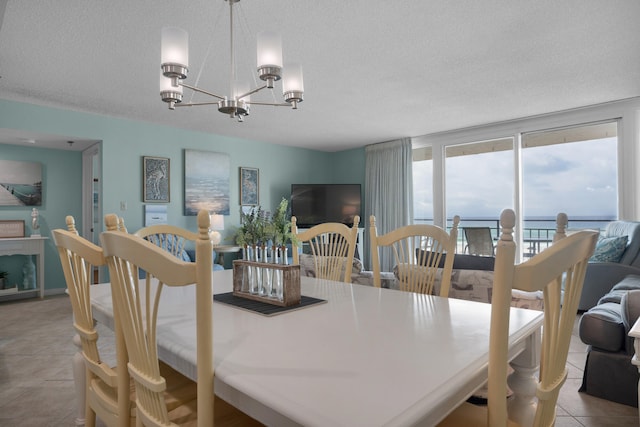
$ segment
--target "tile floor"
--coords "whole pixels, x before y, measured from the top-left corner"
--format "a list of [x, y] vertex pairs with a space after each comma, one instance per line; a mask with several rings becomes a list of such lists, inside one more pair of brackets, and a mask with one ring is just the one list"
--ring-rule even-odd
[[[71, 360], [75, 348], [71, 343], [73, 335], [71, 309], [68, 298], [63, 295], [43, 299], [35, 299], [0, 303], [0, 427], [41, 427], [45, 426], [58, 427], [74, 426], [76, 412]], [[574, 333], [569, 358], [569, 378], [562, 389], [558, 404], [557, 427], [601, 426], [639, 426], [638, 409], [614, 403], [576, 392], [580, 386], [586, 351], [586, 347]], [[102, 345], [105, 350], [113, 344], [113, 334], [108, 329], [98, 326]], [[115, 358], [112, 351], [103, 351], [103, 357], [109, 362]]]

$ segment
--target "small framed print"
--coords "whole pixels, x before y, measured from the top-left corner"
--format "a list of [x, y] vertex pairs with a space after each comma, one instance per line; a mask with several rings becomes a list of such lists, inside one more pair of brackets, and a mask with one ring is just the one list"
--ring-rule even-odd
[[247, 206], [257, 206], [259, 203], [259, 169], [255, 168], [240, 167], [240, 205]]
[[143, 202], [148, 203], [170, 203], [170, 158], [143, 156]]
[[25, 237], [25, 220], [0, 220], [0, 238], [20, 238]]

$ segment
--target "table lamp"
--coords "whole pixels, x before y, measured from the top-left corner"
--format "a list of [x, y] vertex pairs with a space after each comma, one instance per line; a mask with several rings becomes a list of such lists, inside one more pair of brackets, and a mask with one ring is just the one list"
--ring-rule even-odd
[[217, 214], [211, 214], [210, 217], [210, 222], [209, 235], [210, 239], [214, 245], [218, 245], [221, 240], [221, 235], [219, 230], [224, 230], [224, 219], [223, 215]]

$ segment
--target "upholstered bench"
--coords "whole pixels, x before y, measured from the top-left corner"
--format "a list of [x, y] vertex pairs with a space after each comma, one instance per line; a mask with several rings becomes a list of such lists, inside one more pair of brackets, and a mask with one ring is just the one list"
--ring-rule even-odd
[[580, 391], [597, 397], [632, 406], [638, 406], [638, 382], [639, 376], [637, 368], [631, 362], [634, 352], [633, 339], [627, 335], [640, 314], [640, 275], [628, 275], [599, 300], [597, 304], [582, 315], [579, 326], [579, 337], [589, 347], [583, 377], [583, 381]]

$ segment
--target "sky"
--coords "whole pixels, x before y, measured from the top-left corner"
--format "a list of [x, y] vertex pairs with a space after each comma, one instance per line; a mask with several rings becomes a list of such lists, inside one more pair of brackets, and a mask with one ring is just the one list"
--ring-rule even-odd
[[[523, 201], [525, 218], [544, 216], [554, 218], [558, 212], [565, 212], [570, 217], [617, 217], [617, 137], [604, 139], [523, 149]], [[512, 150], [448, 158], [445, 165], [446, 173], [446, 189], [447, 217], [458, 215], [464, 218], [497, 218], [503, 209], [509, 207], [513, 208], [514, 162]], [[431, 161], [414, 163], [414, 218], [433, 218], [433, 204], [431, 180]]]

